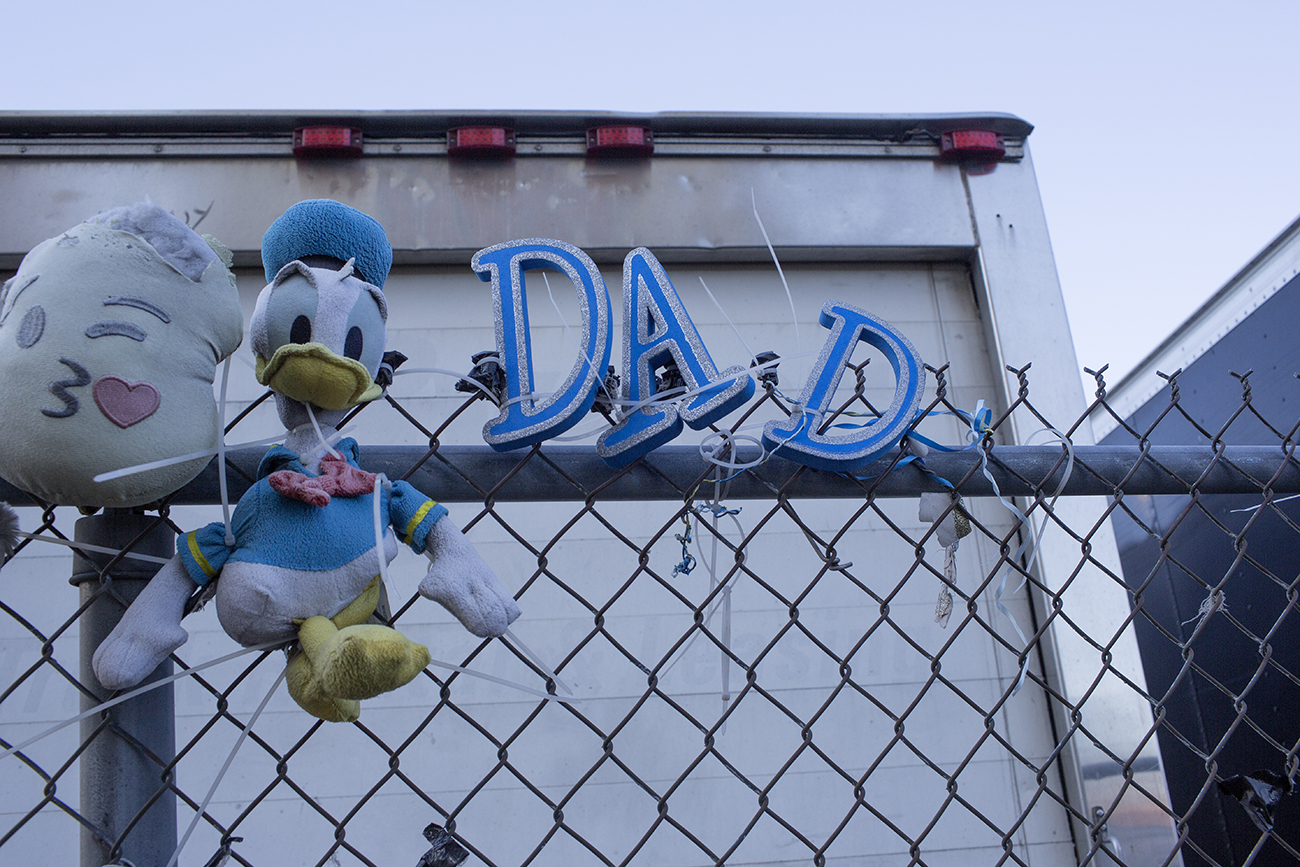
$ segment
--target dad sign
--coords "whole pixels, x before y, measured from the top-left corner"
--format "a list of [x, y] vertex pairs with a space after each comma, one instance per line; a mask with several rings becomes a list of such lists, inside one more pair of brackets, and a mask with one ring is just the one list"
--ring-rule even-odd
[[[500, 415], [484, 427], [484, 440], [497, 451], [526, 447], [556, 437], [576, 425], [592, 407], [610, 359], [612, 347], [611, 305], [607, 288], [594, 262], [579, 248], [555, 239], [527, 239], [507, 242], [478, 251], [470, 264], [477, 275], [492, 286], [498, 353], [508, 384]], [[911, 342], [886, 322], [853, 305], [829, 301], [821, 309], [820, 324], [830, 331], [799, 399], [799, 413], [766, 424], [762, 440], [765, 450], [818, 469], [849, 472], [871, 462], [898, 443], [916, 417], [925, 383], [924, 367]], [[597, 452], [610, 466], [621, 467], [679, 436], [685, 423], [698, 431], [745, 404], [754, 394], [754, 383], [744, 366], [718, 370], [659, 260], [642, 246], [629, 252], [623, 263], [623, 341], [620, 397], [629, 411], [597, 440]], [[541, 267], [566, 275], [577, 293], [581, 313], [580, 352], [562, 386], [549, 396], [534, 398], [532, 356], [524, 273]], [[820, 432], [847, 360], [860, 340], [881, 351], [894, 369], [896, 384], [893, 401], [882, 417], [846, 433]], [[655, 399], [654, 371], [673, 361], [686, 384], [686, 393], [677, 399]]]

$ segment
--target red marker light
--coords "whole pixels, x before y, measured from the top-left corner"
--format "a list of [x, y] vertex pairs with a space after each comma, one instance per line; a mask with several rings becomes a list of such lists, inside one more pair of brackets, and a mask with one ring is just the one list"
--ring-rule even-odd
[[650, 156], [654, 149], [652, 130], [648, 128], [637, 126], [604, 126], [587, 129], [587, 157], [619, 156], [636, 157]]
[[325, 157], [361, 157], [363, 153], [363, 137], [360, 129], [334, 126], [308, 126], [295, 129], [293, 143], [293, 155], [298, 158]]
[[942, 134], [940, 146], [941, 150], [941, 159], [946, 162], [975, 163], [992, 163], [1005, 157], [1006, 150], [1003, 136], [992, 131], [980, 130], [955, 130]]
[[517, 150], [514, 129], [499, 127], [461, 127], [447, 131], [447, 151], [449, 156], [461, 157], [504, 158], [513, 156]]

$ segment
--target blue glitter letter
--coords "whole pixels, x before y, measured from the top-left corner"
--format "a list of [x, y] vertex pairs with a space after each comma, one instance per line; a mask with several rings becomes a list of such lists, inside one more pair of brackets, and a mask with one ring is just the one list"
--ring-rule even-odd
[[[830, 301], [821, 310], [820, 325], [831, 330], [801, 395], [800, 402], [804, 410], [783, 422], [768, 421], [763, 434], [763, 447], [782, 456], [817, 469], [842, 472], [854, 470], [874, 460], [897, 443], [915, 419], [924, 388], [925, 376], [921, 361], [910, 342], [885, 322], [858, 308]], [[848, 434], [834, 436], [817, 432], [827, 415], [840, 378], [858, 340], [866, 341], [884, 354], [896, 373], [896, 387], [893, 401], [882, 417]]]
[[625, 257], [623, 273], [624, 318], [622, 379], [624, 399], [633, 404], [654, 397], [654, 371], [672, 361], [679, 371], [688, 392], [703, 389], [679, 405], [664, 403], [642, 407], [628, 414], [616, 427], [604, 433], [597, 442], [597, 452], [610, 466], [623, 466], [676, 437], [682, 431], [682, 421], [699, 430], [743, 405], [754, 394], [754, 384], [743, 367], [732, 367], [719, 373], [660, 262], [647, 248], [636, 248]]
[[[506, 451], [539, 443], [570, 429], [589, 411], [609, 361], [612, 345], [611, 312], [608, 291], [594, 262], [581, 249], [561, 241], [542, 239], [510, 241], [478, 251], [470, 265], [483, 281], [492, 283], [498, 353], [507, 378], [507, 400], [498, 418], [484, 426], [483, 439], [496, 451]], [[580, 355], [564, 384], [553, 394], [537, 402], [531, 396], [534, 381], [528, 315], [523, 272], [535, 268], [549, 268], [569, 277], [579, 296], [582, 316]], [[503, 294], [503, 273], [509, 295]]]

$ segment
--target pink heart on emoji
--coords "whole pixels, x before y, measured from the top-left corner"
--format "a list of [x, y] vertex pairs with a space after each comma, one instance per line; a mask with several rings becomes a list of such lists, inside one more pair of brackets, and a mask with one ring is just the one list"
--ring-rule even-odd
[[112, 422], [122, 428], [127, 428], [138, 423], [153, 414], [160, 406], [160, 396], [158, 390], [152, 385], [146, 382], [130, 383], [119, 377], [112, 375], [101, 376], [93, 385], [93, 395], [96, 403], [103, 414]]

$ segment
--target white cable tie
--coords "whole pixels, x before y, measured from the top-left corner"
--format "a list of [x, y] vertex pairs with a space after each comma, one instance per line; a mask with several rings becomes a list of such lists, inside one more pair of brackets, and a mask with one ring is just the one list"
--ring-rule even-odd
[[381, 517], [381, 494], [384, 489], [391, 489], [391, 484], [383, 473], [377, 473], [373, 490], [373, 524], [381, 583], [389, 589], [395, 599], [397, 595], [389, 577], [386, 552], [384, 542], [385, 534]]
[[[995, 594], [995, 606], [1011, 623], [1023, 646], [1028, 648], [1028, 641], [1015, 618], [1002, 602], [1006, 587], [1011, 562], [1026, 558], [1030, 568], [1038, 559], [1038, 541], [1048, 521], [1046, 514], [1039, 527], [1005, 497], [1001, 493], [987, 465], [987, 452], [980, 449], [981, 472], [989, 482], [999, 502], [1017, 517], [1017, 527], [1028, 526], [1027, 538], [1020, 544], [1015, 553], [998, 571], [1003, 572]], [[1050, 428], [1036, 430], [1025, 442], [1031, 441], [1039, 433], [1048, 432], [1067, 449], [1067, 465], [1062, 478], [1048, 503], [1049, 510], [1064, 489], [1073, 470], [1074, 458], [1073, 444], [1060, 432]], [[973, 442], [978, 442], [984, 433], [974, 428], [983, 409], [984, 402], [980, 399], [971, 418], [969, 437], [974, 436]], [[1025, 656], [1011, 695], [1017, 695], [1026, 677], [1029, 657]], [[1028, 581], [1027, 573], [1012, 593], [1018, 592]]]
[[[762, 451], [762, 443], [758, 438], [720, 430], [713, 432], [699, 443], [699, 451], [702, 458], [707, 462], [715, 466], [730, 470], [746, 470], [766, 462], [766, 453]], [[746, 441], [755, 445], [760, 449], [760, 456], [752, 461], [740, 462], [720, 459], [714, 456], [721, 451], [727, 451], [733, 455], [737, 454], [734, 443], [739, 441]], [[713, 438], [721, 438], [725, 444], [717, 445], [712, 445]]]
[[1, 760], [64, 728], [152, 690], [172, 683], [180, 679], [246, 654], [268, 650], [284, 645], [285, 641], [274, 641], [251, 647], [244, 648], [210, 661], [186, 668], [167, 677], [148, 683], [108, 700], [59, 723], [48, 729], [0, 753]]
[[225, 454], [225, 420], [228, 382], [231, 360], [228, 355], [223, 364], [220, 392], [219, 409], [218, 441], [216, 454], [220, 497], [223, 512], [224, 532], [224, 545], [232, 549], [236, 543], [231, 526], [231, 513], [228, 493]]
[[576, 434], [567, 434], [549, 438], [547, 442], [575, 442], [585, 440], [612, 429], [612, 425], [602, 421], [599, 425]]
[[217, 774], [176, 849], [167, 863], [167, 867], [176, 867], [180, 854], [198, 823], [204, 814], [220, 783], [233, 761], [238, 751], [248, 736], [253, 726], [264, 710], [273, 695], [287, 675], [287, 664], [246, 724], [242, 726], [241, 731], [225, 761]]
[[120, 554], [126, 558], [162, 565], [168, 563], [169, 559], [147, 555], [101, 546], [19, 531], [15, 531], [16, 535], [30, 539], [66, 546], [75, 550], [79, 549], [114, 555]]
[[504, 636], [510, 639], [524, 655], [536, 665], [567, 694], [573, 695], [573, 691], [550, 667], [507, 627], [504, 632]]
[[701, 275], [697, 275], [700, 282], [704, 289], [715, 306], [722, 315], [727, 323], [732, 329], [748, 354], [750, 355], [754, 365], [758, 365], [757, 357], [744, 339], [739, 330], [732, 321], [711, 291]]
[[585, 700], [574, 697], [558, 696], [489, 674], [431, 658], [430, 664], [436, 666], [486, 680], [518, 690], [551, 701], [556, 701], [564, 704], [579, 703]]
[[[415, 374], [432, 373], [446, 375], [469, 384], [483, 392], [494, 405], [500, 406], [496, 395], [488, 388], [476, 380], [462, 373], [447, 369], [428, 367], [422, 368], [406, 368], [394, 371], [394, 377], [398, 376]], [[484, 358], [479, 363], [490, 359]]]
[[[304, 404], [313, 429], [321, 446], [332, 455], [336, 458], [342, 458], [341, 454], [335, 450], [325, 437], [312, 409], [310, 402]], [[313, 449], [313, 454], [319, 449]]]
[[774, 249], [757, 208], [755, 192], [751, 186], [751, 201], [754, 215], [758, 224], [783, 286], [790, 306], [796, 338], [796, 347], [801, 353], [801, 346], [797, 315], [791, 292]]
[[572, 333], [570, 328], [553, 295], [545, 269], [540, 269], [550, 300], [563, 326], [566, 336], [572, 340]]
[[[1229, 510], [1230, 514], [1235, 513], [1254, 512], [1264, 507], [1265, 503], [1262, 502], [1257, 505], [1240, 509]], [[1300, 498], [1300, 494], [1294, 494], [1284, 497], [1272, 499], [1269, 503], [1275, 504], [1298, 498]]]
[[[159, 460], [102, 473], [93, 477], [93, 481], [101, 483], [144, 472], [217, 454], [219, 450], [215, 447], [191, 453]], [[244, 448], [275, 443], [283, 439], [283, 434], [276, 435], [225, 447], [227, 450]]]
[[[320, 452], [331, 447], [338, 442], [356, 431], [358, 425], [351, 425], [341, 430], [337, 430], [333, 433], [325, 437], [324, 441], [316, 444], [302, 456], [309, 463]], [[299, 426], [295, 431], [301, 428], [305, 426]]]

